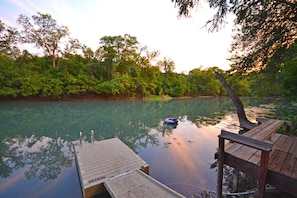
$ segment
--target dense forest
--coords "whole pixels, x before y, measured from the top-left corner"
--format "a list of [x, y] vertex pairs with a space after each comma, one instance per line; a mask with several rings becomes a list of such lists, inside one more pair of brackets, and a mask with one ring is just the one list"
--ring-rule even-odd
[[[175, 63], [171, 58], [160, 58], [158, 51], [148, 51], [146, 46], [141, 46], [136, 37], [128, 34], [115, 36], [105, 36], [99, 39], [98, 48], [94, 51], [89, 47], [80, 43], [77, 39], [70, 38], [70, 32], [66, 26], [59, 26], [55, 20], [48, 14], [37, 13], [30, 18], [21, 14], [17, 21], [21, 25], [21, 29], [11, 27], [0, 21], [0, 99], [63, 99], [89, 97], [107, 98], [114, 97], [132, 97], [139, 98], [153, 96], [169, 96], [173, 97], [196, 96], [225, 96], [226, 92], [214, 75], [214, 71], [219, 71], [239, 96], [284, 96], [292, 98], [297, 95], [297, 44], [295, 43], [281, 56], [272, 57], [267, 68], [260, 71], [255, 70], [247, 73], [238, 72], [234, 69], [227, 71], [220, 70], [218, 65], [211, 68], [203, 69], [203, 66], [198, 66], [187, 74], [174, 72]], [[23, 44], [29, 44], [39, 49], [41, 53], [33, 53], [26, 49], [21, 50]]]

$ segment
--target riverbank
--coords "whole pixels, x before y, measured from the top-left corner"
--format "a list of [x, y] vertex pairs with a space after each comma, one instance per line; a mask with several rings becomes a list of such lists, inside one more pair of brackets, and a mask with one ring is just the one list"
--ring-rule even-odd
[[173, 97], [166, 95], [160, 95], [162, 96], [157, 95], [153, 95], [144, 97], [138, 96], [107, 96], [89, 95], [85, 95], [83, 96], [69, 96], [60, 98], [44, 97], [19, 97], [15, 98], [11, 97], [0, 97], [0, 102], [38, 102], [65, 101], [110, 101], [108, 100], [114, 101], [121, 100], [126, 101], [134, 100], [155, 101], [165, 101], [175, 99], [181, 99], [202, 98], [207, 98], [224, 97], [228, 97], [226, 96], [191, 96]]

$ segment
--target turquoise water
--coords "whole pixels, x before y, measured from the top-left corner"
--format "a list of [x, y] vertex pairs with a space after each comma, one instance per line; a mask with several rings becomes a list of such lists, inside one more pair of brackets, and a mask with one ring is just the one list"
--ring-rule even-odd
[[[199, 194], [204, 190], [215, 190], [216, 182], [216, 169], [211, 167], [215, 161], [214, 156], [217, 146], [217, 137], [221, 129], [238, 132], [239, 130], [236, 112], [229, 98], [205, 98], [203, 99], [186, 99], [157, 102], [137, 101], [90, 101], [68, 102], [10, 102], [0, 103], [0, 137], [1, 141], [0, 150], [0, 197], [82, 197], [73, 152], [72, 141], [78, 140], [79, 132], [83, 132], [84, 143], [90, 142], [90, 131], [94, 130], [96, 140], [118, 137], [150, 165], [150, 175], [164, 184], [189, 197]], [[253, 100], [246, 98], [243, 100], [248, 117], [253, 121], [257, 117], [273, 117], [275, 113], [275, 105], [273, 100]], [[167, 117], [177, 117], [179, 121], [177, 126], [163, 125], [163, 119]]]

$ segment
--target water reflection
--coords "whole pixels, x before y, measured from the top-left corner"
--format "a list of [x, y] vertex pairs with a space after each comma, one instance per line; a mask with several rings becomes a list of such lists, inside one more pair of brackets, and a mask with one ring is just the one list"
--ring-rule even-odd
[[[196, 196], [203, 193], [203, 188], [214, 191], [216, 180], [216, 170], [210, 168], [214, 161], [213, 157], [217, 146], [217, 136], [221, 129], [238, 132], [239, 128], [236, 112], [229, 98], [212, 98], [210, 99], [198, 99], [176, 100], [164, 102], [120, 101], [98, 102], [94, 101], [86, 102], [51, 102], [29, 103], [0, 103], [0, 137], [2, 141], [0, 149], [0, 196], [9, 197], [17, 197], [25, 195], [25, 197], [81, 197], [79, 182], [74, 161], [72, 142], [79, 139], [79, 131], [83, 132], [84, 143], [91, 142], [90, 133], [93, 129], [95, 133], [95, 141], [114, 137], [118, 137], [143, 158], [150, 166], [150, 174], [158, 180], [181, 193], [187, 196]], [[275, 109], [271, 102], [264, 101], [256, 103], [252, 100], [247, 99], [247, 115], [251, 118], [273, 116]], [[165, 117], [178, 117], [178, 125], [164, 125], [163, 121]]]
[[3, 144], [6, 149], [0, 151], [6, 151], [2, 155], [1, 166], [1, 170], [0, 174], [2, 178], [8, 177], [12, 174], [14, 170], [21, 168], [26, 167], [26, 172], [25, 170], [24, 174], [28, 180], [33, 179], [37, 176], [40, 180], [45, 181], [55, 179], [61, 172], [61, 168], [65, 167], [69, 167], [72, 165], [73, 157], [73, 148], [70, 143], [66, 143], [60, 138], [54, 139], [46, 137], [40, 137], [32, 136], [28, 138], [15, 137], [17, 138], [8, 138], [3, 141]]

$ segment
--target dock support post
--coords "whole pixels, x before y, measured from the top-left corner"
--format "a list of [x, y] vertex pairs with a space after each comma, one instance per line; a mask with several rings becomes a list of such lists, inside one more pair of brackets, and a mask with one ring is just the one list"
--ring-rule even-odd
[[266, 178], [268, 166], [269, 152], [270, 151], [263, 151], [262, 149], [261, 155], [260, 168], [258, 184], [258, 197], [260, 198], [264, 198], [265, 190]]
[[82, 132], [80, 132], [80, 146], [82, 146]]
[[235, 169], [233, 171], [233, 180], [232, 187], [233, 185], [232, 190], [235, 192], [239, 191], [238, 190], [238, 185], [239, 175], [239, 171]]
[[217, 182], [217, 190], [216, 195], [217, 193], [217, 198], [222, 198], [222, 191], [223, 175], [223, 171], [224, 157], [225, 153], [224, 155], [224, 138], [219, 137], [219, 143], [218, 160], [218, 165]]
[[91, 143], [94, 144], [94, 132], [95, 131], [91, 130]]

